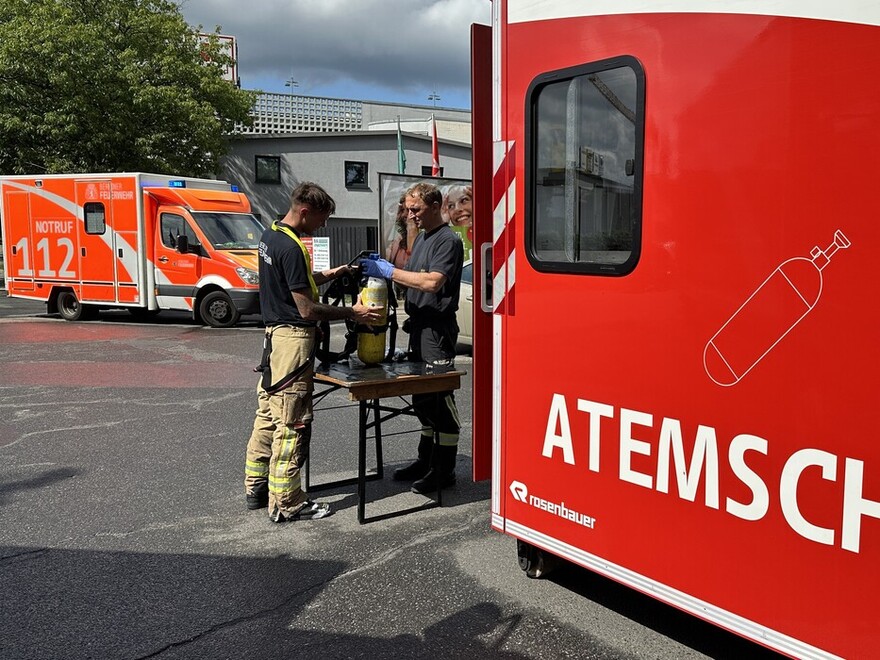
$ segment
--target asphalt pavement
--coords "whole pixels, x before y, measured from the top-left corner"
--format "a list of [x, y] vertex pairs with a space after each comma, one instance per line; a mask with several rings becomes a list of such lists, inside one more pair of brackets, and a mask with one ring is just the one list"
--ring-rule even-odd
[[[356, 486], [341, 487], [313, 495], [335, 507], [334, 515], [318, 521], [273, 525], [264, 511], [247, 511], [243, 493], [244, 448], [253, 418], [261, 330], [255, 317], [232, 329], [212, 329], [195, 324], [184, 315], [160, 314], [152, 323], [138, 322], [124, 312], [105, 312], [97, 322], [71, 323], [46, 315], [44, 305], [0, 296], [0, 659], [341, 658], [772, 658], [772, 653], [585, 570], [564, 564], [547, 579], [529, 580], [517, 566], [514, 540], [489, 529], [489, 484], [470, 481], [471, 387], [469, 374], [456, 398], [464, 421], [457, 485], [444, 493], [444, 506], [359, 525], [356, 516]], [[339, 392], [327, 398], [314, 423], [312, 482], [351, 476], [356, 468], [356, 412]], [[367, 484], [367, 515], [391, 513], [428, 501], [387, 477]], [[415, 442], [413, 420], [398, 417], [385, 428], [385, 475], [412, 458]], [[457, 366], [469, 372], [470, 357], [462, 355]]]

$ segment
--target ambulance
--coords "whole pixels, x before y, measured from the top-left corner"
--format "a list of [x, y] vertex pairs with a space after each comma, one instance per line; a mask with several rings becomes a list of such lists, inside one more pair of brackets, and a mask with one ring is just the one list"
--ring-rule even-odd
[[565, 559], [793, 658], [866, 658], [880, 655], [880, 448], [874, 431], [880, 386], [880, 267], [880, 197], [873, 193], [880, 178], [880, 2], [771, 0], [492, 0], [492, 25], [472, 27], [474, 190], [475, 194], [474, 477], [491, 479], [491, 527], [518, 540], [516, 558], [529, 576], [540, 576], [552, 560]]
[[140, 173], [0, 176], [0, 206], [7, 295], [46, 302], [48, 311], [70, 321], [93, 319], [101, 308], [127, 308], [134, 316], [147, 317], [166, 309], [191, 312], [193, 318], [213, 327], [233, 326], [242, 314], [259, 313], [257, 249], [263, 226], [252, 213], [247, 197], [224, 181]]

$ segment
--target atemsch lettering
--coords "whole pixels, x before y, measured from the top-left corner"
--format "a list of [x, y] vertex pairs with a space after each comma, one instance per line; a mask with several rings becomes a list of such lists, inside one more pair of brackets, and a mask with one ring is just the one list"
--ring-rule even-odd
[[[686, 453], [681, 420], [664, 416], [656, 422], [653, 414], [582, 399], [576, 399], [576, 411], [588, 415], [588, 438], [577, 437], [572, 434], [568, 400], [563, 394], [554, 393], [550, 404], [542, 452], [544, 458], [579, 466], [586, 456], [586, 470], [600, 472], [600, 448], [604, 442], [613, 442], [619, 450], [617, 470], [620, 481], [666, 494], [670, 494], [670, 471], [675, 474], [675, 488], [680, 499], [695, 502], [699, 486], [704, 486], [704, 506], [718, 510], [722, 509], [719, 461], [724, 454], [714, 427], [699, 424], [694, 435], [692, 451], [689, 462]], [[767, 439], [743, 432], [732, 437], [726, 447], [726, 462], [734, 477], [751, 492], [751, 501], [742, 502], [727, 496], [722, 504], [725, 513], [747, 521], [760, 521], [768, 514], [772, 497], [776, 497], [787, 525], [801, 537], [820, 544], [838, 547], [859, 554], [862, 520], [866, 517], [880, 519], [880, 502], [864, 498], [864, 461], [808, 447], [797, 450], [787, 458], [777, 479], [770, 481], [751, 467], [746, 459], [749, 451], [767, 456], [770, 443]], [[822, 527], [810, 521], [810, 512], [803, 510], [799, 496], [802, 475], [808, 470], [815, 472], [818, 467], [823, 481], [836, 482], [842, 475], [841, 520], [837, 529]], [[650, 475], [633, 467], [634, 455], [655, 458], [655, 469]], [[603, 435], [603, 420], [616, 421], [617, 437]], [[771, 491], [768, 483], [779, 486]]]

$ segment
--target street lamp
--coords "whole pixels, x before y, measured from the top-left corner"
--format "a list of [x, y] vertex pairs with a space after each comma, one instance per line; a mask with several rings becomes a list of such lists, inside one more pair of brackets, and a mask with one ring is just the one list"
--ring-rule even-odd
[[294, 87], [298, 87], [299, 84], [292, 76], [285, 81], [285, 85], [286, 87], [290, 87], [292, 92]]
[[433, 106], [436, 107], [436, 102], [441, 99], [440, 95], [438, 94], [434, 91], [432, 91], [432, 93], [427, 97], [429, 101], [430, 100], [433, 101]]

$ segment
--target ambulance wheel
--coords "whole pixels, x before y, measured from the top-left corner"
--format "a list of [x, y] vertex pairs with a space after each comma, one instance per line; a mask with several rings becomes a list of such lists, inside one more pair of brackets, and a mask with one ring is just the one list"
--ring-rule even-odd
[[519, 566], [526, 574], [530, 578], [540, 578], [545, 576], [556, 566], [556, 558], [540, 549], [521, 540], [517, 540], [517, 553]]
[[76, 321], [93, 319], [97, 317], [97, 309], [87, 305], [83, 305], [77, 298], [73, 291], [66, 290], [59, 293], [56, 301], [57, 309], [61, 317], [68, 321]]
[[224, 328], [233, 326], [240, 319], [240, 314], [230, 298], [224, 291], [211, 291], [203, 297], [199, 306], [199, 313], [204, 322], [211, 327]]

